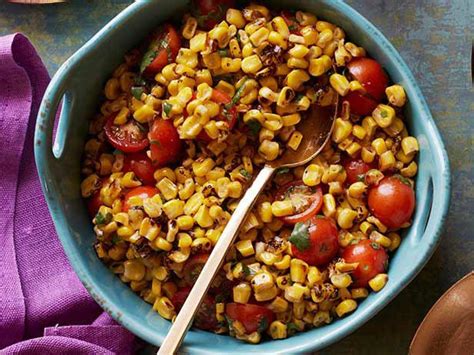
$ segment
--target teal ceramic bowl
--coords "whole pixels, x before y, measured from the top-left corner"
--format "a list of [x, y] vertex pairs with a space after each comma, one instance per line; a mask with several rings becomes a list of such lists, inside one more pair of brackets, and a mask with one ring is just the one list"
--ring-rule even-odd
[[[59, 236], [71, 264], [94, 299], [117, 321], [141, 338], [155, 345], [161, 344], [171, 324], [163, 319], [106, 268], [96, 256], [93, 248], [94, 234], [84, 203], [80, 195], [80, 160], [89, 119], [97, 109], [103, 85], [115, 67], [120, 63], [125, 52], [140, 43], [151, 30], [170, 16], [184, 9], [187, 5], [185, 0], [165, 1], [165, 0], [135, 2], [123, 11], [71, 57], [57, 72], [46, 91], [39, 113], [35, 136], [35, 157], [45, 196]], [[183, 350], [195, 353], [242, 353], [246, 352], [289, 353], [309, 351], [323, 348], [345, 337], [366, 322], [391, 301], [417, 274], [427, 262], [437, 246], [448, 208], [450, 192], [450, 175], [447, 153], [424, 98], [409, 69], [395, 49], [375, 27], [345, 3], [333, 0], [309, 0], [295, 1], [287, 0], [276, 3], [306, 10], [341, 26], [351, 40], [361, 45], [385, 67], [393, 81], [403, 85], [409, 97], [406, 114], [410, 131], [420, 142], [419, 171], [416, 181], [416, 211], [412, 227], [407, 232], [399, 249], [390, 260], [389, 282], [382, 291], [370, 295], [353, 314], [324, 327], [301, 333], [285, 340], [265, 341], [257, 345], [246, 344], [228, 336], [221, 336], [198, 330], [191, 330], [186, 337]], [[61, 99], [63, 103], [54, 144], [52, 135], [54, 118]]]

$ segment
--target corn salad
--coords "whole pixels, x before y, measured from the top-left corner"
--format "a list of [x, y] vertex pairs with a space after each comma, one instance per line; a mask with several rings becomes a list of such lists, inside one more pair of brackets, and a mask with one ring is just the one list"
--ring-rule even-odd
[[[251, 4], [242, 9], [227, 8], [218, 22], [210, 25], [194, 13], [186, 15], [180, 27], [167, 24], [154, 34], [147, 50], [131, 50], [104, 86], [104, 100], [97, 115], [91, 120], [82, 165], [81, 194], [86, 198], [97, 238], [95, 249], [99, 258], [125, 283], [166, 320], [173, 320], [241, 198], [263, 165], [278, 158], [286, 149], [297, 150], [305, 133], [298, 131], [298, 123], [305, 119], [309, 110], [342, 102], [330, 142], [319, 156], [304, 166], [279, 170], [258, 199], [243, 225], [194, 322], [196, 327], [233, 336], [251, 343], [259, 343], [263, 337], [282, 339], [351, 314], [370, 291], [381, 292], [389, 280], [387, 273], [388, 254], [395, 251], [401, 243], [400, 229], [409, 227], [414, 206], [413, 179], [417, 172], [416, 154], [420, 149], [418, 140], [407, 132], [402, 110], [407, 99], [403, 86], [388, 83], [388, 78], [376, 61], [367, 57], [365, 49], [346, 40], [344, 29], [306, 12], [271, 11], [263, 5]], [[364, 76], [356, 74], [368, 66], [380, 73], [375, 85], [368, 85]], [[383, 187], [399, 194], [391, 197]]]

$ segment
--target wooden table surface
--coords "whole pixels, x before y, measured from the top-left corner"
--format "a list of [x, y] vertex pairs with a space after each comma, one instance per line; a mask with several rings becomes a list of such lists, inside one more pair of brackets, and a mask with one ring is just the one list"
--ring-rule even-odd
[[[453, 179], [451, 207], [440, 246], [424, 269], [408, 287], [389, 305], [375, 317], [350, 336], [320, 353], [325, 354], [405, 354], [418, 325], [434, 302], [457, 280], [474, 268], [474, 190], [473, 186], [474, 168], [473, 158], [474, 124], [474, 93], [471, 77], [471, 48], [473, 40], [474, 7], [469, 0], [450, 1], [446, 0], [348, 0], [346, 1], [376, 25], [394, 44], [413, 72], [426, 98], [446, 144], [450, 159]], [[26, 34], [37, 48], [52, 76], [62, 63], [105, 24], [132, 1], [122, 0], [73, 0], [63, 4], [37, 6], [0, 3], [0, 35], [18, 32]]]

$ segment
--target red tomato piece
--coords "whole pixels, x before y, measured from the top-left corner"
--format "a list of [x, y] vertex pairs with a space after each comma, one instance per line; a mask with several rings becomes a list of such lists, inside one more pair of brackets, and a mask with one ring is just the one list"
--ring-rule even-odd
[[[216, 318], [215, 301], [214, 297], [210, 295], [206, 295], [203, 300], [200, 306], [194, 319], [193, 325], [197, 328], [204, 330], [214, 331], [216, 328], [217, 330], [218, 322]], [[175, 293], [171, 299], [171, 301], [176, 309], [179, 311], [182, 307], [188, 296], [191, 291], [191, 287], [184, 287], [179, 290]]]
[[287, 10], [283, 10], [282, 12], [281, 10], [281, 17], [283, 18], [287, 25], [290, 31], [290, 33], [295, 34], [300, 34], [300, 26], [296, 19], [295, 14]]
[[150, 198], [159, 193], [159, 191], [156, 187], [152, 186], [140, 186], [131, 190], [125, 195], [122, 209], [125, 213], [126, 212], [128, 211], [130, 207], [129, 202], [128, 202], [131, 197], [135, 197], [137, 196], [141, 198], [142, 199]]
[[351, 75], [362, 84], [367, 93], [375, 100], [379, 102], [384, 98], [386, 88], [388, 84], [388, 77], [379, 63], [373, 59], [365, 57], [360, 57], [352, 60], [346, 65]]
[[350, 106], [350, 113], [358, 115], [366, 115], [371, 114], [378, 104], [378, 102], [370, 97], [366, 95], [362, 94], [358, 92], [349, 92], [342, 100], [349, 102]]
[[108, 118], [104, 127], [104, 131], [108, 141], [115, 148], [127, 153], [132, 153], [144, 150], [149, 144], [149, 142], [143, 129], [137, 125], [135, 120], [131, 120], [123, 125], [115, 125], [114, 123], [115, 115]]
[[138, 178], [146, 185], [151, 185], [155, 184], [154, 173], [154, 168], [151, 161], [145, 152], [140, 152], [138, 153], [126, 154], [124, 158], [124, 162], [123, 171], [128, 172], [133, 171]]
[[100, 206], [104, 204], [103, 203], [100, 196], [100, 191], [101, 190], [97, 191], [91, 196], [87, 202], [88, 211], [90, 216], [93, 218], [98, 213]]
[[303, 222], [309, 220], [319, 212], [322, 206], [323, 201], [322, 198], [322, 191], [320, 187], [311, 187], [307, 186], [300, 180], [298, 181], [291, 182], [282, 186], [277, 193], [276, 200], [283, 200], [287, 199], [291, 200], [296, 213], [290, 216], [281, 217], [281, 220], [286, 224], [295, 224], [299, 222]]
[[181, 47], [181, 40], [179, 35], [173, 26], [169, 24], [166, 24], [158, 30], [154, 35], [147, 52], [144, 54], [140, 68], [140, 71], [146, 76], [152, 76], [160, 72], [163, 67], [175, 60], [179, 50]]
[[332, 219], [326, 217], [315, 216], [311, 220], [308, 230], [309, 234], [309, 245], [306, 249], [300, 250], [290, 239], [292, 255], [306, 262], [310, 265], [317, 266], [328, 264], [337, 254], [339, 250], [338, 235], [337, 227]]
[[365, 175], [369, 170], [374, 168], [373, 166], [366, 163], [360, 159], [353, 160], [355, 159], [348, 159], [343, 163], [347, 176], [346, 183], [349, 185], [359, 181], [363, 181]]
[[354, 287], [367, 287], [369, 281], [378, 274], [382, 273], [386, 270], [388, 262], [388, 256], [386, 251], [379, 244], [367, 239], [361, 241], [357, 244], [351, 245], [344, 249], [342, 256], [347, 263], [360, 263], [351, 275], [354, 281], [352, 285]]
[[400, 228], [404, 223], [409, 222], [414, 211], [415, 203], [415, 194], [413, 189], [409, 184], [404, 182], [402, 177], [398, 176], [390, 176], [381, 180], [378, 185], [371, 187], [368, 194], [368, 204], [370, 212], [374, 215], [386, 226], [393, 229]]
[[232, 7], [233, 9], [235, 6], [235, 0], [194, 0], [193, 3], [193, 9], [192, 11], [196, 17], [198, 21], [199, 26], [207, 30], [212, 29], [215, 25], [219, 23], [225, 19], [227, 9]]
[[266, 330], [271, 323], [275, 320], [275, 316], [274, 312], [264, 306], [255, 304], [249, 304], [228, 303], [226, 306], [226, 315], [233, 321], [238, 321], [242, 323], [248, 334], [257, 331], [262, 332]]
[[150, 142], [151, 156], [152, 163], [159, 166], [163, 166], [170, 163], [176, 162], [180, 158], [182, 147], [182, 143], [179, 137], [177, 130], [169, 120], [157, 119], [154, 122], [148, 136]]

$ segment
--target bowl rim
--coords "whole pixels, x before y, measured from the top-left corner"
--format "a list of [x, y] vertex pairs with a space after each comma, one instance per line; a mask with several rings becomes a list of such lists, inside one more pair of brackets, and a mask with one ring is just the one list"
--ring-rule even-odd
[[[303, 340], [297, 345], [280, 347], [274, 352], [303, 352], [323, 348], [347, 336], [359, 328], [374, 316], [400, 293], [415, 277], [428, 261], [438, 245], [444, 222], [448, 211], [451, 187], [451, 180], [448, 156], [443, 141], [430, 112], [427, 103], [410, 70], [398, 52], [379, 30], [352, 7], [340, 0], [320, 0], [336, 11], [344, 13], [359, 27], [364, 29], [373, 40], [381, 42], [386, 53], [394, 64], [405, 76], [411, 89], [415, 95], [409, 99], [414, 103], [415, 110], [420, 110], [430, 129], [430, 137], [434, 137], [433, 152], [439, 159], [438, 163], [441, 188], [437, 193], [443, 194], [440, 198], [443, 203], [436, 212], [437, 218], [432, 227], [433, 234], [430, 238], [430, 242], [420, 251], [420, 255], [411, 269], [403, 275], [395, 289], [376, 300], [361, 313], [345, 318], [345, 322], [334, 332], [322, 338], [316, 343], [311, 341]], [[35, 157], [38, 173], [44, 194], [58, 234], [66, 254], [73, 268], [88, 291], [95, 300], [105, 310], [118, 322], [144, 340], [157, 345], [163, 341], [164, 337], [132, 319], [116, 305], [108, 301], [106, 293], [94, 279], [82, 269], [79, 257], [72, 252], [69, 237], [70, 233], [65, 225], [66, 222], [54, 196], [55, 192], [49, 189], [48, 179], [49, 175], [46, 151], [35, 143]], [[69, 58], [58, 70], [47, 89], [41, 104], [35, 129], [35, 142], [40, 142], [48, 139], [48, 134], [45, 130], [46, 118], [51, 117], [50, 112], [51, 107], [55, 107], [59, 101], [57, 93], [61, 88], [61, 78], [65, 76], [80, 62], [82, 58], [106, 40], [111, 29], [132, 17], [143, 7], [147, 6], [146, 2], [134, 2], [112, 19], [95, 35]], [[202, 353], [212, 352], [212, 348], [204, 348], [198, 345], [184, 343], [184, 350]], [[258, 344], [254, 349], [258, 351]], [[277, 342], [281, 346], [283, 342]]]

